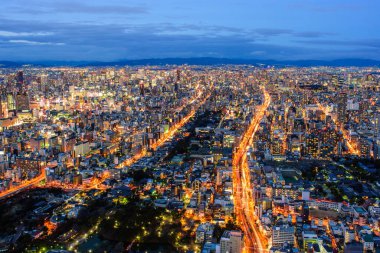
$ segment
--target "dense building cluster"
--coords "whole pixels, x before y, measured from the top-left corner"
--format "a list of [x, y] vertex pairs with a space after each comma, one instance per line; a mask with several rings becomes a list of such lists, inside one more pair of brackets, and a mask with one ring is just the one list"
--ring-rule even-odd
[[[375, 252], [380, 246], [380, 71], [376, 68], [262, 68], [250, 66], [226, 66], [214, 67], [186, 66], [95, 68], [46, 68], [0, 69], [0, 207], [4, 206], [3, 219], [17, 212], [20, 216], [13, 227], [0, 232], [0, 249], [16, 252], [22, 248], [37, 252], [87, 252], [149, 251], [152, 244], [166, 252], [306, 252]], [[128, 219], [124, 212], [129, 212], [134, 218]], [[26, 198], [29, 208], [21, 204]], [[82, 220], [88, 220], [88, 224], [80, 224]], [[152, 217], [141, 218], [146, 213]]]

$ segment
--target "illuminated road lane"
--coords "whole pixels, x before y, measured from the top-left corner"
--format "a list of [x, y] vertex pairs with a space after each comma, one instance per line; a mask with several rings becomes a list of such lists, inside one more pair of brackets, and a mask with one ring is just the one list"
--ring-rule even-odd
[[45, 179], [45, 174], [43, 169], [41, 169], [40, 175], [30, 180], [24, 182], [17, 186], [12, 187], [8, 190], [1, 192], [0, 193], [0, 199], [6, 198], [16, 193], [26, 189], [35, 185], [39, 183]]
[[251, 121], [245, 133], [244, 133], [238, 146], [234, 151], [233, 158], [233, 182], [235, 214], [236, 214], [237, 220], [241, 225], [241, 227], [245, 235], [245, 252], [266, 252], [266, 251], [268, 245], [266, 237], [262, 236], [255, 223], [256, 219], [254, 212], [254, 205], [252, 193], [253, 186], [250, 177], [250, 172], [247, 159], [247, 150], [250, 145], [262, 119], [264, 117], [266, 109], [269, 107], [270, 101], [269, 93], [262, 87], [264, 95], [264, 103], [258, 107], [255, 116]]

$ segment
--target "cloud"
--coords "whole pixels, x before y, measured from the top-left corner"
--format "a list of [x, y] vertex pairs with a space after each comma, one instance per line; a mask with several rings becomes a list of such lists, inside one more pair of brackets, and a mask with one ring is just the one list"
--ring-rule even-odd
[[43, 36], [49, 36], [55, 34], [51, 32], [18, 32], [8, 31], [0, 30], [0, 36], [3, 37], [26, 37]]
[[[117, 24], [86, 24], [75, 22], [71, 23], [55, 22], [31, 22], [16, 20], [6, 20], [0, 18], [0, 30], [9, 31], [16, 33], [37, 33], [41, 31], [46, 31], [54, 34], [50, 37], [21, 37], [10, 37], [6, 40], [1, 41], [0, 52], [1, 60], [83, 60], [112, 61], [120, 59], [132, 59], [178, 57], [205, 57], [210, 56], [230, 58], [248, 58], [285, 60], [308, 59], [330, 59], [342, 57], [361, 56], [367, 58], [380, 59], [380, 52], [375, 50], [370, 51], [361, 46], [350, 45], [339, 51], [339, 47], [331, 48], [329, 44], [336, 37], [329, 33], [316, 31], [299, 31], [288, 29], [273, 29], [269, 28], [253, 29], [243, 29], [226, 26], [172, 23], [153, 23], [133, 25]], [[377, 40], [364, 42], [368, 45], [376, 45]], [[57, 46], [64, 46], [64, 51]]]
[[324, 32], [308, 31], [304, 32], [295, 32], [292, 34], [296, 37], [307, 38], [316, 38], [323, 37], [327, 36], [336, 35], [336, 33]]
[[128, 14], [144, 14], [148, 13], [148, 8], [141, 6], [132, 6], [121, 4], [99, 4], [95, 1], [91, 1], [87, 3], [76, 1], [59, 1], [55, 0], [53, 1], [46, 1], [42, 3], [40, 2], [27, 1], [22, 4], [14, 5], [10, 10], [11, 12], [20, 13], [30, 14], [49, 15], [53, 13], [62, 13], [71, 14], [75, 13], [103, 15], [112, 14], [119, 14], [123, 15]]
[[262, 51], [258, 50], [256, 51], [250, 52], [250, 55], [255, 56], [262, 56], [266, 54], [266, 52], [261, 50]]
[[283, 29], [265, 28], [262, 28], [258, 29], [254, 29], [252, 32], [264, 37], [283, 36], [283, 35], [304, 38], [316, 38], [329, 36], [336, 35], [336, 33], [327, 32], [313, 31], [295, 31], [291, 29]]
[[31, 45], [38, 45], [36, 46], [41, 45], [41, 46], [44, 45], [51, 45], [60, 46], [65, 45], [65, 43], [55, 42], [43, 42], [27, 40], [10, 40], [7, 42], [12, 43], [18, 44]]
[[135, 6], [115, 5], [95, 5], [93, 4], [89, 5], [77, 2], [66, 2], [59, 4], [53, 4], [53, 8], [55, 12], [70, 13], [77, 13], [100, 14], [138, 14], [147, 13], [148, 9], [144, 7]]
[[352, 40], [341, 40], [321, 39], [300, 40], [296, 40], [292, 41], [294, 42], [305, 45], [307, 44], [312, 45], [317, 45], [334, 46], [355, 47], [365, 47], [376, 48], [380, 48], [380, 38], [376, 38], [378, 39], [372, 39]]
[[324, 4], [323, 2], [317, 3], [313, 3], [304, 1], [300, 1], [302, 2], [288, 4], [288, 7], [292, 9], [296, 9], [300, 10], [302, 9], [307, 11], [324, 13], [331, 12], [333, 13], [345, 11], [356, 11], [363, 10], [363, 5], [359, 4], [346, 3], [345, 4], [343, 0], [342, 3], [332, 3], [328, 2], [328, 4]]
[[253, 32], [262, 36], [271, 36], [286, 35], [293, 34], [293, 31], [289, 29], [283, 29], [265, 28], [258, 28], [260, 29], [255, 29]]
[[87, 14], [106, 15], [110, 14], [117, 15], [124, 15], [144, 14], [148, 13], [148, 9], [145, 5], [138, 1], [138, 5], [132, 5], [126, 1], [114, 1], [110, 0], [106, 1], [88, 0], [53, 0], [55, 1], [47, 0], [16, 0], [10, 1], [4, 0], [4, 9], [7, 9], [7, 15], [15, 15], [28, 17], [37, 15], [47, 17], [56, 14], [61, 14], [68, 15], [71, 17], [78, 16], [78, 14]]
[[243, 29], [233, 27], [225, 26], [202, 25], [188, 24], [156, 23], [158, 24], [149, 24], [129, 26], [123, 30], [126, 33], [142, 33], [140, 32], [152, 33], [158, 35], [185, 35], [183, 36], [190, 35], [199, 35], [213, 37], [221, 35], [244, 35], [248, 33]]

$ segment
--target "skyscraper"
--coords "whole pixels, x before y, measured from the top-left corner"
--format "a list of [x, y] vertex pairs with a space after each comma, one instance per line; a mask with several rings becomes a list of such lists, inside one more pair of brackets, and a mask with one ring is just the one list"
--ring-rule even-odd
[[16, 105], [17, 111], [21, 111], [30, 110], [29, 97], [27, 93], [25, 92], [18, 92], [16, 96]]
[[374, 134], [376, 137], [380, 137], [380, 113], [375, 113], [374, 118]]
[[339, 123], [342, 124], [346, 121], [346, 116], [347, 98], [347, 94], [342, 92], [343, 93], [338, 94], [337, 101], [337, 115]]
[[9, 111], [13, 111], [16, 110], [16, 104], [14, 96], [12, 93], [8, 93], [7, 95], [7, 99], [8, 109]]
[[18, 91], [21, 91], [23, 88], [24, 84], [24, 80], [23, 71], [18, 71], [16, 77], [15, 76], [16, 82], [16, 86]]
[[8, 118], [8, 105], [7, 98], [5, 94], [1, 94], [0, 99], [0, 118]]
[[309, 221], [309, 206], [304, 202], [302, 205], [302, 210], [301, 214], [303, 222], [304, 223], [308, 223]]

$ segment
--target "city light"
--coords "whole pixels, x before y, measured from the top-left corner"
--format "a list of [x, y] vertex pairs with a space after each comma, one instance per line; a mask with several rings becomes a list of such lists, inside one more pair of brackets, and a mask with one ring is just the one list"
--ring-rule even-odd
[[[235, 213], [237, 220], [241, 225], [246, 237], [245, 243], [246, 251], [249, 252], [255, 252], [255, 250], [259, 250], [259, 252], [266, 252], [267, 244], [266, 238], [262, 236], [255, 223], [256, 218], [254, 214], [254, 206], [252, 194], [253, 185], [251, 184], [250, 171], [247, 161], [246, 151], [252, 140], [264, 115], [266, 110], [269, 106], [270, 102], [270, 96], [264, 87], [263, 89], [264, 103], [258, 107], [254, 116], [251, 120], [249, 125], [233, 155], [233, 180]], [[253, 246], [256, 243], [258, 247]]]

